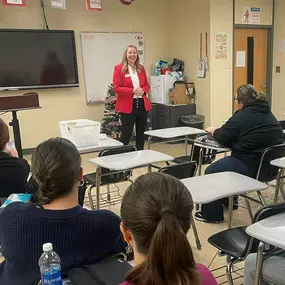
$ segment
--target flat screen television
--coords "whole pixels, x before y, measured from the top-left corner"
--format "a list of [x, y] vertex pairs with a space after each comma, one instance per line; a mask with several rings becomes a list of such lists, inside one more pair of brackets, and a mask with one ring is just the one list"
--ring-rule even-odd
[[74, 31], [64, 30], [22, 30], [0, 29], [0, 91], [6, 90], [29, 89], [67, 87], [79, 87]]

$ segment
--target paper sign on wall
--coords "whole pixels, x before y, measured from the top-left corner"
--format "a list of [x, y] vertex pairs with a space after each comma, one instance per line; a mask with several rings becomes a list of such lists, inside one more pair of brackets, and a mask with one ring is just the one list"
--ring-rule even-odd
[[285, 40], [280, 40], [278, 43], [278, 50], [280, 53], [284, 53], [285, 51]]
[[257, 7], [243, 7], [242, 10], [242, 23], [245, 24], [251, 24], [256, 25], [260, 24], [260, 19], [261, 9]]
[[86, 0], [86, 9], [89, 10], [102, 10], [102, 0]]
[[236, 54], [236, 67], [246, 67], [246, 51], [237, 51]]
[[228, 37], [227, 33], [216, 33], [215, 38], [215, 43], [216, 47], [215, 48], [215, 59], [227, 59], [228, 57]]
[[18, 6], [26, 6], [26, 0], [4, 0], [2, 1], [3, 5]]
[[66, 0], [51, 0], [51, 7], [53, 8], [66, 9]]

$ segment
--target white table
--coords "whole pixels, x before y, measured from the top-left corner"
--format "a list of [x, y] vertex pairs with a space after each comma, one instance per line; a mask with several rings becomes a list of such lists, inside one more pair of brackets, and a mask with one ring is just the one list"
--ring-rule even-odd
[[231, 228], [232, 221], [233, 205], [233, 196], [251, 192], [265, 190], [267, 189], [267, 185], [263, 183], [251, 178], [237, 173], [231, 172], [221, 172], [202, 176], [198, 176], [184, 179], [181, 180], [184, 185], [185, 185], [192, 195], [193, 201], [198, 204], [207, 204], [214, 201], [224, 198], [229, 197], [229, 228]]
[[110, 138], [109, 138], [105, 135], [101, 135], [98, 145], [77, 148], [81, 155], [82, 154], [90, 153], [94, 152], [98, 152], [107, 148], [123, 146], [123, 143], [117, 140]]
[[283, 185], [281, 185], [281, 179], [284, 174], [285, 164], [285, 157], [283, 157], [271, 161], [270, 164], [278, 168], [279, 168], [278, 173], [276, 179], [275, 194], [274, 199], [274, 203], [276, 204], [278, 200], [279, 190], [280, 190], [284, 200], [285, 202], [285, 194], [283, 189]]
[[151, 165], [155, 163], [172, 161], [174, 158], [170, 156], [156, 151], [150, 150], [142, 150], [140, 151], [131, 152], [114, 155], [98, 157], [93, 159], [90, 159], [89, 162], [97, 167], [96, 172], [96, 185], [97, 205], [97, 209], [101, 208], [100, 207], [100, 195], [101, 173], [101, 168], [104, 168], [119, 172], [124, 171], [130, 170], [143, 167], [148, 167], [148, 172], [152, 171], [151, 170]]
[[148, 141], [148, 149], [150, 149], [150, 146], [152, 137], [160, 138], [168, 141], [163, 141], [165, 142], [174, 141], [171, 139], [173, 139], [184, 136], [185, 138], [185, 143], [186, 155], [188, 154], [187, 153], [188, 136], [193, 135], [202, 134], [206, 133], [205, 131], [200, 129], [189, 127], [183, 126], [185, 127], [179, 127], [160, 129], [148, 131], [147, 130], [144, 134], [148, 136], [149, 136]]
[[246, 233], [251, 236], [261, 241], [257, 256], [256, 273], [255, 284], [259, 284], [261, 273], [263, 255], [264, 247], [264, 243], [267, 244], [272, 245], [281, 249], [285, 250], [285, 214], [274, 215], [268, 218], [260, 221], [251, 225], [246, 229]]

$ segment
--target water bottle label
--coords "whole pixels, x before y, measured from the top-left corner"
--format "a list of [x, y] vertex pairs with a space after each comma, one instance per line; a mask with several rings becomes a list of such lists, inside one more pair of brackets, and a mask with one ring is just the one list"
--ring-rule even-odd
[[42, 277], [43, 283], [43, 285], [61, 285], [63, 284], [62, 281], [61, 271], [54, 271], [50, 273], [47, 273], [43, 274], [43, 279]]

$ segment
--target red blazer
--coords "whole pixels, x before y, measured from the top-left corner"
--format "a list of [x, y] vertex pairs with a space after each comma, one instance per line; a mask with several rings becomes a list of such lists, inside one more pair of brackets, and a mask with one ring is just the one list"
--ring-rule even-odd
[[[123, 113], [130, 114], [133, 108], [133, 96], [134, 98], [133, 89], [134, 89], [132, 81], [128, 71], [124, 72], [122, 70], [123, 64], [115, 65], [113, 76], [113, 80], [114, 90], [117, 95], [116, 107], [116, 111]], [[138, 76], [140, 84], [140, 87], [144, 90], [147, 95], [150, 88], [144, 67], [143, 66], [140, 74], [138, 71]], [[147, 96], [143, 96], [145, 109], [147, 111], [151, 110], [151, 105], [149, 101]]]

